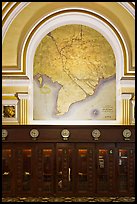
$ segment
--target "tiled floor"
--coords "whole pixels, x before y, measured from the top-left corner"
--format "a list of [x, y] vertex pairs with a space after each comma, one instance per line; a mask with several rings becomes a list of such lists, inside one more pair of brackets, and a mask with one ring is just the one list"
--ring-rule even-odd
[[22, 197], [21, 198], [17, 197], [18, 198], [2, 198], [2, 202], [128, 202], [132, 203], [130, 202], [135, 202], [135, 197], [93, 197], [95, 198], [91, 197], [41, 197], [37, 198], [29, 197], [28, 198]]

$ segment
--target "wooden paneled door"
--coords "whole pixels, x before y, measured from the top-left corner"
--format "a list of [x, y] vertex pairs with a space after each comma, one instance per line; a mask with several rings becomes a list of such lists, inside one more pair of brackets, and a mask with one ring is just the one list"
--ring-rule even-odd
[[16, 180], [15, 167], [15, 149], [13, 145], [9, 144], [4, 144], [2, 148], [2, 186], [3, 196], [10, 196], [15, 194], [15, 183], [14, 181]]
[[35, 146], [35, 150], [36, 162], [35, 171], [36, 175], [35, 175], [37, 186], [36, 188], [37, 190], [36, 194], [39, 195], [53, 195], [55, 192], [55, 169], [55, 145], [52, 143], [39, 143], [39, 144]]
[[95, 159], [94, 148], [94, 144], [84, 143], [58, 143], [56, 147], [56, 193], [62, 195], [79, 195], [94, 195], [95, 189]]
[[108, 196], [109, 195], [114, 195], [115, 189], [115, 144], [109, 143], [111, 144], [104, 143], [106, 144], [96, 144], [96, 169], [95, 173], [96, 177], [96, 191], [97, 195], [103, 195], [103, 194]]
[[30, 196], [35, 193], [35, 173], [34, 169], [36, 168], [35, 157], [35, 151], [34, 146], [32, 143], [20, 144], [16, 143], [15, 145], [14, 143], [14, 147], [16, 151], [16, 152], [14, 160], [14, 164], [16, 177], [15, 182], [15, 187], [16, 195], [24, 196]]
[[117, 184], [117, 188], [118, 194], [125, 196], [126, 195], [130, 195], [133, 193], [134, 196], [135, 188], [135, 149], [134, 144], [128, 144], [128, 145], [125, 143], [120, 143], [122, 144], [117, 144], [116, 153], [117, 151], [117, 156], [116, 165], [117, 167], [116, 172]]
[[76, 170], [75, 174], [76, 194], [79, 195], [89, 195], [91, 196], [95, 194], [95, 144], [89, 143], [80, 143], [76, 145], [76, 152], [75, 169]]
[[56, 146], [56, 194], [61, 195], [72, 195], [74, 191], [74, 171], [75, 171], [74, 167], [75, 157], [74, 148], [74, 144], [69, 143], [57, 143]]

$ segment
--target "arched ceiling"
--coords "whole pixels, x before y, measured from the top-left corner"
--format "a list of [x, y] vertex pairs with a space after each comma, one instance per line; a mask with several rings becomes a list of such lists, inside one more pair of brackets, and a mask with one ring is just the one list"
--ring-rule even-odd
[[57, 10], [69, 8], [81, 8], [90, 10], [98, 13], [108, 19], [111, 23], [115, 25], [118, 30], [123, 36], [129, 47], [129, 50], [131, 50], [131, 59], [132, 63], [131, 64], [133, 68], [135, 65], [135, 21], [134, 12], [135, 8], [134, 2], [126, 2], [123, 4], [120, 2], [2, 2], [2, 11], [3, 21], [2, 19], [3, 27], [3, 34], [2, 57], [2, 62], [3, 68], [5, 67], [10, 69], [17, 66], [18, 54], [20, 51], [20, 46], [25, 38], [26, 35], [30, 32], [32, 27], [41, 19], [45, 16]]

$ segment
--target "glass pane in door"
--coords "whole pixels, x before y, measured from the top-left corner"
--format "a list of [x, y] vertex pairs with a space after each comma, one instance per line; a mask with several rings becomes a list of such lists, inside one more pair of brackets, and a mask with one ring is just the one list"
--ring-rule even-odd
[[88, 168], [88, 164], [87, 149], [78, 149], [78, 187], [79, 191], [86, 191], [88, 187], [88, 171], [87, 173]]
[[72, 178], [72, 149], [68, 148], [59, 148], [57, 151], [57, 191], [60, 192], [68, 192], [72, 191], [72, 181], [73, 183]]
[[104, 191], [108, 190], [108, 167], [109, 169], [108, 162], [108, 150], [106, 149], [99, 149], [98, 152], [98, 190], [103, 191]]
[[43, 149], [43, 183], [44, 181], [43, 186], [43, 190], [47, 192], [51, 192], [52, 188], [53, 180], [53, 174], [52, 165], [53, 167], [52, 162], [52, 149]]
[[123, 191], [128, 189], [128, 150], [124, 149], [119, 149], [118, 155], [119, 157], [119, 190]]
[[10, 191], [11, 187], [11, 179], [12, 175], [11, 168], [11, 155], [12, 157], [11, 153], [12, 155], [11, 149], [3, 149], [2, 152], [2, 182], [3, 186], [1, 187], [3, 187], [3, 191]]
[[62, 180], [63, 180], [62, 174], [63, 162], [62, 156], [63, 157], [62, 155], [63, 149], [58, 149], [58, 154], [57, 159], [58, 157], [57, 161], [58, 159], [58, 164], [57, 168], [58, 166], [57, 173], [57, 179], [58, 179], [57, 183], [58, 191], [62, 191], [63, 184]]
[[28, 191], [31, 190], [31, 176], [32, 178], [31, 171], [32, 171], [31, 167], [31, 163], [32, 151], [31, 149], [23, 149], [23, 189], [24, 191]]

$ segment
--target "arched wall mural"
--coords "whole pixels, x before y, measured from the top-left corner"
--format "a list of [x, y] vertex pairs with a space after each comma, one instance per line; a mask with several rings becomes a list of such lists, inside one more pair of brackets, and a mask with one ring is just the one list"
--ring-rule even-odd
[[[84, 11], [80, 9], [74, 10], [76, 9], [67, 10], [63, 11], [59, 11], [46, 20], [44, 18], [31, 38], [26, 54], [26, 70], [29, 70], [28, 75], [30, 79], [30, 90], [29, 94], [30, 98], [29, 109], [29, 120], [31, 124], [59, 124], [57, 125], [65, 124], [74, 125], [79, 124], [83, 125], [98, 124], [120, 124], [121, 116], [119, 113], [122, 107], [120, 95], [120, 79], [123, 73], [124, 67], [123, 48], [116, 34], [109, 24], [108, 24], [101, 18], [97, 15], [88, 11]], [[78, 41], [74, 40], [80, 31], [82, 27], [84, 32], [84, 40], [86, 45], [90, 44], [90, 46], [85, 49], [91, 65], [87, 64], [87, 59], [83, 57], [79, 60], [81, 53], [77, 54], [77, 61], [73, 55], [73, 57], [67, 56], [69, 60], [65, 62], [65, 54], [62, 59], [63, 52], [66, 52], [71, 56], [75, 49], [78, 45]], [[70, 51], [68, 46], [60, 52], [57, 44], [53, 38], [54, 32], [58, 36], [57, 32], [61, 29], [65, 28], [65, 26], [71, 27], [67, 31], [71, 31], [75, 29], [75, 34], [68, 35], [69, 41], [73, 42]], [[84, 76], [90, 68], [93, 70], [93, 65], [97, 71], [94, 70], [94, 79], [96, 74], [96, 79], [93, 84], [92, 88], [88, 85], [89, 81], [93, 83], [92, 75], [88, 73], [88, 76]], [[48, 37], [50, 44], [48, 51], [50, 57], [48, 57], [49, 62], [45, 61], [47, 52], [44, 54], [46, 47], [43, 43]], [[52, 80], [47, 82], [50, 84], [50, 88], [46, 82], [42, 86], [42, 82], [47, 74], [47, 78]], [[62, 71], [62, 67], [66, 64], [67, 66], [66, 72], [70, 72], [69, 75]], [[94, 55], [88, 54], [97, 46], [98, 54], [94, 51]], [[96, 39], [97, 43], [93, 43], [90, 36], [92, 34]], [[50, 92], [51, 86], [56, 87], [53, 94]], [[104, 48], [100, 47], [101, 39], [104, 44]], [[68, 87], [73, 85], [73, 90], [69, 89]], [[54, 55], [50, 52], [55, 48]], [[50, 76], [54, 73], [56, 73], [56, 77]], [[78, 78], [79, 73], [82, 73], [81, 78]], [[80, 45], [84, 46], [82, 39]], [[40, 56], [41, 60], [37, 63], [36, 63]], [[111, 96], [106, 96], [108, 91]], [[39, 69], [39, 73], [35, 73], [37, 69]], [[47, 102], [52, 100], [53, 99], [54, 103]], [[43, 68], [50, 65], [50, 68]], [[83, 64], [84, 69], [79, 64]], [[105, 69], [104, 76], [103, 75], [103, 69]], [[67, 45], [67, 37], [65, 42]], [[92, 48], [91, 44], [95, 44]], [[64, 97], [66, 93], [68, 97]], [[83, 52], [84, 47], [80, 52]], [[86, 38], [88, 38], [88, 44], [86, 39]], [[65, 75], [67, 79], [64, 80]], [[45, 100], [47, 96], [48, 101]], [[61, 42], [59, 44], [61, 47]]]
[[34, 94], [33, 97], [33, 119], [36, 120], [116, 120], [116, 60], [112, 49], [108, 41], [104, 37], [104, 36], [94, 29], [84, 25], [72, 24], [59, 27], [47, 34], [42, 40], [38, 46], [35, 54], [33, 76], [34, 76], [33, 87]]

